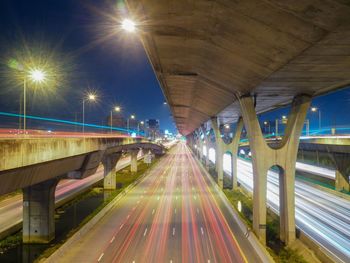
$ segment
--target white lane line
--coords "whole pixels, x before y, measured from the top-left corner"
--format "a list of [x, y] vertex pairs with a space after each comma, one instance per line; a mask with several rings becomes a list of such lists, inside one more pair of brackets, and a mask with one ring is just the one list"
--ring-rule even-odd
[[175, 234], [175, 228], [174, 226], [172, 231], [173, 237]]
[[131, 214], [128, 214], [127, 219], [129, 219], [130, 215]]
[[176, 201], [178, 198], [178, 196], [176, 196]]
[[157, 200], [160, 200], [160, 196], [159, 197], [158, 195]]
[[177, 213], [177, 209], [175, 207], [174, 211], [175, 215]]
[[148, 228], [146, 228], [144, 232], [143, 236], [146, 236]]
[[154, 208], [152, 211], [152, 216], [154, 214], [155, 210]]
[[104, 253], [102, 253], [98, 259], [98, 261], [99, 263], [104, 255]]
[[209, 258], [207, 262], [210, 263], [210, 259]]
[[122, 229], [124, 225], [125, 224], [121, 224], [119, 229]]
[[115, 236], [114, 235], [110, 241], [111, 244], [115, 239]]
[[170, 259], [170, 263], [173, 263], [172, 259], [171, 261]]
[[203, 236], [204, 235], [204, 231], [202, 226], [201, 228], [201, 232]]
[[197, 207], [197, 214], [199, 214], [199, 209]]

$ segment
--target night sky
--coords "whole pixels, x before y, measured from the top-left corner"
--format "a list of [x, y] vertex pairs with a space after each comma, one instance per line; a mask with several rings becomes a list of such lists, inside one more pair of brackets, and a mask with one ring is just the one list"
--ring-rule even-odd
[[[167, 105], [163, 105], [164, 97], [141, 44], [136, 34], [128, 34], [119, 29], [120, 21], [128, 14], [122, 1], [68, 0], [40, 0], [30, 1], [0, 0], [0, 111], [18, 113], [22, 83], [14, 78], [7, 64], [9, 59], [16, 56], [19, 50], [43, 50], [53, 53], [62, 74], [60, 81], [54, 88], [38, 89], [28, 89], [28, 114], [72, 120], [81, 118], [83, 93], [89, 90], [96, 90], [100, 103], [86, 106], [86, 122], [98, 124], [104, 123], [113, 105], [121, 105], [125, 117], [135, 114], [139, 120], [150, 118], [160, 119], [161, 128], [171, 130], [175, 128]], [[337, 127], [348, 128], [350, 121], [350, 89], [344, 89], [337, 92], [314, 99], [312, 104], [320, 109], [322, 113], [322, 127], [326, 128]], [[259, 116], [262, 120], [273, 120], [287, 114], [289, 109], [285, 108]], [[310, 113], [307, 118], [310, 119], [311, 129], [318, 129], [318, 114]]]
[[28, 114], [49, 117], [74, 120], [76, 115], [81, 116], [82, 108], [82, 95], [88, 90], [95, 90], [99, 98], [98, 104], [91, 104], [86, 106], [86, 122], [100, 124], [104, 123], [113, 105], [121, 105], [125, 117], [135, 114], [138, 120], [155, 118], [160, 120], [161, 128], [173, 130], [174, 125], [171, 119], [168, 105], [163, 105], [164, 97], [141, 44], [136, 34], [131, 34], [120, 30], [120, 21], [128, 14], [122, 1], [50, 0], [21, 1], [5, 0], [0, 0], [0, 27], [1, 69], [0, 86], [0, 111], [19, 113], [19, 97], [22, 91], [22, 82], [15, 79], [7, 65], [7, 61], [11, 58], [16, 57], [18, 50], [39, 49], [54, 53], [61, 76], [59, 83], [54, 88], [36, 89], [28, 87]]

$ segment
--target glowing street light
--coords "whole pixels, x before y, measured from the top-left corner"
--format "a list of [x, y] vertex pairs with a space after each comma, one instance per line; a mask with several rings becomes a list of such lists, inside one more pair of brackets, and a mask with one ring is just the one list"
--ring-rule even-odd
[[[113, 110], [111, 110], [110, 113], [110, 130], [112, 134], [112, 130], [113, 128], [112, 129], [113, 121]], [[118, 106], [115, 106], [114, 109], [115, 112], [120, 112], [121, 110], [122, 109]]]
[[83, 97], [82, 106], [83, 116], [82, 116], [83, 118], [82, 123], [83, 125], [82, 124], [83, 130], [83, 134], [85, 131], [85, 101], [95, 102], [97, 98], [96, 94], [92, 93], [88, 93], [87, 95]]
[[26, 95], [27, 83], [27, 79], [30, 79], [32, 82], [39, 83], [43, 82], [46, 78], [46, 74], [43, 70], [37, 69], [33, 69], [35, 70], [30, 70], [28, 73], [30, 74], [25, 73], [23, 79], [23, 134], [26, 134]]
[[32, 81], [35, 82], [41, 83], [41, 82], [45, 81], [46, 77], [46, 73], [43, 71], [39, 69], [34, 69], [29, 72], [30, 73], [29, 76]]
[[311, 110], [311, 112], [318, 112], [319, 126], [319, 131], [321, 131], [321, 110], [320, 109], [316, 107], [312, 107]]
[[124, 19], [122, 23], [122, 28], [127, 31], [130, 32], [134, 32], [136, 28], [135, 22], [130, 19]]
[[144, 125], [144, 121], [140, 121], [138, 124], [137, 129], [138, 127], [138, 135], [140, 132], [140, 125]]
[[135, 115], [133, 114], [129, 117], [131, 118], [127, 118], [127, 125], [128, 135], [130, 132], [129, 133], [130, 126], [130, 119], [135, 119]]

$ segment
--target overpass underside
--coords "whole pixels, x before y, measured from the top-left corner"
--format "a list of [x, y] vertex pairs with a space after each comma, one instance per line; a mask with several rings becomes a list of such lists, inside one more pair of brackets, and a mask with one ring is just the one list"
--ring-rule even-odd
[[[281, 239], [289, 245], [295, 238], [294, 191], [295, 166], [300, 134], [308, 108], [313, 97], [344, 87], [350, 83], [350, 5], [342, 1], [316, 1], [312, 0], [298, 1], [257, 0], [241, 1], [222, 0], [216, 1], [203, 0], [195, 1], [181, 0], [177, 1], [137, 0], [127, 0], [130, 12], [137, 24], [139, 33], [172, 112], [179, 132], [186, 135], [192, 146], [210, 142], [206, 137], [207, 122], [211, 120], [211, 128], [215, 131], [217, 154], [218, 183], [222, 187], [222, 152], [228, 147], [232, 149], [233, 163], [236, 159], [239, 135], [235, 136], [232, 143], [227, 146], [222, 142], [219, 129], [221, 125], [242, 120], [247, 131], [252, 153], [254, 177], [254, 231], [264, 243], [266, 232], [266, 187], [267, 169], [276, 164], [280, 169]], [[280, 144], [275, 149], [268, 146], [263, 138], [257, 116], [259, 114], [292, 103], [292, 109], [288, 120], [286, 134]]]

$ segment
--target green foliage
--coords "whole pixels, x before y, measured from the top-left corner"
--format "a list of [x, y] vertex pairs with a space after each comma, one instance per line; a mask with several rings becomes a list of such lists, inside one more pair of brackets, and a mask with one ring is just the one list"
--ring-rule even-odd
[[15, 247], [21, 244], [22, 242], [22, 232], [20, 231], [13, 235], [9, 236], [4, 239], [0, 241], [0, 253], [4, 253], [7, 250]]

